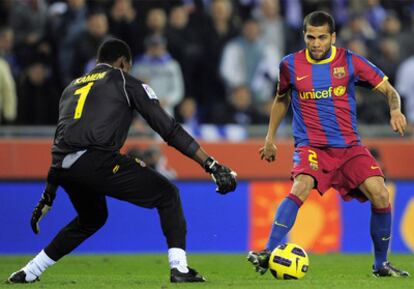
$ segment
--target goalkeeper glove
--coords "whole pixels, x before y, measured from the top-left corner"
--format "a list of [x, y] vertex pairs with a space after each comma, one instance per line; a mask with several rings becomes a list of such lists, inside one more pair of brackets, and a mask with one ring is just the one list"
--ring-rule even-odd
[[31, 220], [31, 227], [34, 233], [38, 234], [40, 230], [39, 225], [40, 220], [44, 217], [51, 208], [56, 195], [57, 186], [52, 185], [48, 184], [42, 195], [42, 196], [32, 213]]
[[213, 180], [217, 184], [216, 192], [224, 195], [235, 190], [237, 185], [237, 181], [236, 178], [237, 174], [233, 171], [225, 166], [220, 164], [212, 157], [208, 157], [206, 161], [204, 162], [203, 166], [206, 172], [210, 174]]

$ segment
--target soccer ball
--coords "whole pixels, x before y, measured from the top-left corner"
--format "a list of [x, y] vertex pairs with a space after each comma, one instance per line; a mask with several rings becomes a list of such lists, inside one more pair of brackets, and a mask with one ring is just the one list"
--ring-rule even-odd
[[273, 276], [277, 279], [299, 279], [303, 278], [308, 270], [309, 264], [309, 259], [307, 254], [304, 249], [297, 245], [292, 243], [287, 243], [277, 246], [272, 252], [269, 261], [269, 269]]

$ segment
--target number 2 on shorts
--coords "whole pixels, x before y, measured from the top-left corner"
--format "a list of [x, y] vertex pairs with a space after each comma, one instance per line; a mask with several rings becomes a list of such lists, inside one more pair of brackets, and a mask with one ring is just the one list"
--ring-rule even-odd
[[308, 152], [309, 152], [308, 159], [310, 163], [316, 164], [318, 163], [317, 158], [317, 153], [314, 151], [309, 149]]

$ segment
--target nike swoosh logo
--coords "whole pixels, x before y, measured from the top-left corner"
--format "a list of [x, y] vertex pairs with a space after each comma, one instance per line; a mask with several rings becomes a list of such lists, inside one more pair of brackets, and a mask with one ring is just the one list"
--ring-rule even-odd
[[286, 225], [278, 223], [279, 222], [275, 221], [275, 225], [280, 226], [286, 228], [288, 228]]
[[371, 169], [375, 170], [373, 169], [379, 169], [381, 167], [377, 166], [371, 166]]
[[387, 237], [382, 237], [382, 241], [386, 241], [390, 240], [391, 236]]
[[301, 77], [297, 76], [296, 79], [298, 81], [300, 81], [308, 77], [310, 75], [306, 75]]

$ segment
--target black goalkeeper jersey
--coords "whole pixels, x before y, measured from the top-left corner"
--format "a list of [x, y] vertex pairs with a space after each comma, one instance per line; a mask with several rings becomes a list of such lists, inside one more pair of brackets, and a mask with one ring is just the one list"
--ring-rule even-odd
[[161, 107], [155, 93], [150, 87], [121, 70], [106, 64], [98, 64], [92, 71], [85, 75], [72, 81], [65, 89], [62, 94], [59, 107], [59, 118], [52, 149], [52, 167], [60, 167], [63, 158], [67, 154], [87, 149], [93, 149], [109, 151], [118, 151], [123, 145], [126, 139], [128, 131], [134, 117], [134, 111], [138, 112], [148, 123], [168, 144], [174, 147], [191, 158], [199, 147], [198, 143], [167, 113]]

